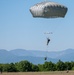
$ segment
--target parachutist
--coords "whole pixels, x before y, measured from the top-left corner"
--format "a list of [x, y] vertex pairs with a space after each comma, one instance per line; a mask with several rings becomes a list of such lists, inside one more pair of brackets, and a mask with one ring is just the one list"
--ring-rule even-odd
[[47, 38], [47, 46], [49, 44], [50, 40], [51, 39]]
[[47, 60], [47, 57], [45, 57], [44, 60]]

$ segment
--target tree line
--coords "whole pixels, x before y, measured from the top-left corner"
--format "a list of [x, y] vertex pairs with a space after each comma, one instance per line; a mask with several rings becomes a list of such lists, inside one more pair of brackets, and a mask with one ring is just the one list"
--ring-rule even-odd
[[21, 61], [16, 63], [14, 63], [0, 64], [0, 71], [5, 72], [32, 72], [45, 71], [61, 71], [70, 70], [74, 70], [74, 61], [68, 62], [64, 62], [60, 60], [56, 63], [54, 63], [50, 61], [49, 62], [47, 61], [44, 62], [44, 64], [36, 64], [38, 65], [33, 64], [26, 60], [23, 60], [25, 61]]

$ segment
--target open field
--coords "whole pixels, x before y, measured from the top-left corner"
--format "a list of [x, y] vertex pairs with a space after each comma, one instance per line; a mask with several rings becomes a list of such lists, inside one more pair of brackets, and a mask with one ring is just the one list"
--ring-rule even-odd
[[7, 72], [9, 73], [5, 72], [4, 72], [1, 74], [0, 75], [74, 75], [74, 71], [69, 71], [69, 73], [68, 73], [65, 71], [56, 71], [54, 72]]

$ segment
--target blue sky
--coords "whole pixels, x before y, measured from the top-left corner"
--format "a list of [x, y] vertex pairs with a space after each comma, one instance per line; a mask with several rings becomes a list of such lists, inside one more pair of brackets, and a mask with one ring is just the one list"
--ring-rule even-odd
[[[50, 0], [56, 2], [57, 2], [64, 5], [68, 7], [68, 11], [65, 17], [65, 18], [46, 19], [42, 18], [33, 18], [29, 10], [30, 7], [37, 3], [44, 1], [45, 0], [0, 0], [0, 49], [4, 49], [11, 50], [18, 48], [20, 48], [28, 50], [45, 50], [47, 49], [46, 44], [46, 37], [50, 37], [51, 41], [48, 47], [48, 50], [51, 51], [57, 51], [64, 50], [69, 48], [73, 48], [74, 50], [74, 9], [73, 11], [74, 7], [74, 0]], [[51, 35], [45, 35], [44, 32], [53, 32], [53, 34]]]

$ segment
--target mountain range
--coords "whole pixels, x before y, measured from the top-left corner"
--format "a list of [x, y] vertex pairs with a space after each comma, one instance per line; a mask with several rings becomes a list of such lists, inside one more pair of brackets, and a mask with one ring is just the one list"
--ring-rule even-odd
[[18, 62], [23, 60], [27, 60], [32, 63], [35, 64], [41, 64], [45, 62], [44, 57], [48, 56], [47, 57], [47, 61], [51, 61], [55, 63], [59, 60], [66, 61], [74, 61], [74, 49], [68, 49], [61, 51], [54, 51], [48, 52], [50, 51], [46, 52], [48, 51], [35, 50], [31, 50], [19, 49], [9, 50], [9, 51], [4, 49], [0, 49], [0, 63], [10, 63], [14, 62], [12, 63]]

